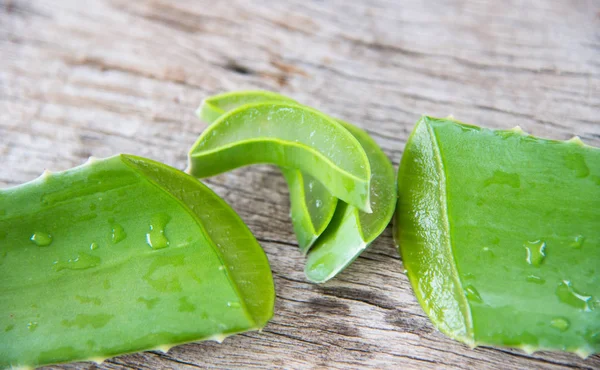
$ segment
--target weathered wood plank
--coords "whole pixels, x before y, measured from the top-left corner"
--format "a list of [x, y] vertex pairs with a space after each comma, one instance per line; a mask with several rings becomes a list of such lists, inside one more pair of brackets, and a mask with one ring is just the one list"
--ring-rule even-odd
[[[91, 155], [102, 157], [125, 151], [159, 160], [179, 168], [186, 166], [186, 152], [206, 125], [194, 119], [193, 111], [204, 96], [218, 92], [246, 88], [263, 88], [282, 92], [368, 129], [396, 165], [413, 124], [422, 113], [443, 116], [451, 114], [464, 121], [505, 129], [517, 125], [538, 136], [565, 139], [577, 133], [587, 144], [600, 145], [600, 4], [596, 1], [402, 1], [244, 1], [77, 1], [4, 0], [0, 8], [0, 156], [5, 164], [0, 170], [0, 186], [9, 186], [31, 180], [45, 169], [62, 170], [82, 163]], [[289, 217], [288, 197], [284, 181], [274, 167], [256, 166], [212, 178], [206, 181], [237, 210], [264, 246], [272, 265], [277, 289], [276, 316], [262, 333], [247, 333], [230, 338], [220, 345], [211, 342], [178, 346], [167, 353], [149, 352], [122, 356], [106, 361], [97, 368], [196, 368], [200, 367], [349, 368], [544, 368], [600, 368], [599, 355], [583, 360], [571, 354], [542, 352], [528, 355], [516, 350], [483, 348], [472, 350], [437, 333], [416, 302], [388, 230], [342, 276], [320, 287], [304, 281], [302, 257], [296, 248]], [[97, 366], [80, 363], [49, 368], [81, 369]]]

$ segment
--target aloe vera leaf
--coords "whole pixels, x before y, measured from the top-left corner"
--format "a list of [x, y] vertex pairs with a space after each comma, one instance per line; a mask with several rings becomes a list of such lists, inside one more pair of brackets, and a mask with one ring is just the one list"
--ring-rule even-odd
[[575, 352], [582, 356], [600, 352], [600, 185], [600, 149], [583, 145], [579, 139], [565, 142], [542, 139], [527, 135], [520, 130], [496, 131], [463, 124], [452, 120], [423, 117], [417, 124], [406, 146], [398, 174], [398, 202], [395, 223], [395, 237], [415, 293], [424, 310], [439, 329], [451, 337], [472, 345], [490, 345], [519, 347], [527, 351], [545, 349]]
[[297, 238], [300, 251], [305, 255], [309, 251], [321, 234], [325, 231], [333, 217], [338, 203], [338, 199], [331, 195], [321, 183], [310, 175], [304, 174], [300, 171], [293, 169], [285, 168], [281, 168], [283, 174], [288, 184], [290, 197], [290, 212], [294, 231]]
[[395, 175], [392, 164], [376, 142], [363, 130], [343, 121], [338, 120], [360, 143], [364, 149], [369, 160], [372, 173], [370, 194], [372, 213], [365, 213], [355, 207], [339, 202], [334, 216], [324, 233], [317, 240], [308, 254], [305, 266], [305, 273], [310, 282], [323, 283], [334, 277], [357, 258], [385, 229], [393, 216], [396, 204]]
[[[296, 169], [286, 168], [280, 168], [288, 184], [290, 196], [290, 211], [294, 230], [301, 252], [305, 255], [313, 244], [326, 228], [334, 214], [337, 203], [337, 199], [317, 180], [308, 174], [304, 174]], [[241, 91], [219, 94], [205, 99], [197, 111], [198, 117], [208, 123], [212, 123], [225, 113], [246, 104], [261, 102], [277, 101], [294, 102], [292, 99], [273, 92], [256, 90], [257, 91]]]
[[206, 177], [247, 165], [258, 163], [268, 163], [300, 170], [311, 175], [323, 184], [331, 194], [367, 212], [371, 212], [369, 197], [369, 189], [371, 173], [368, 159], [359, 142], [342, 126], [334, 120], [313, 109], [292, 103], [268, 102], [244, 105], [225, 114], [206, 129], [192, 148], [189, 154], [189, 172], [196, 177]]
[[225, 113], [246, 104], [257, 103], [271, 101], [295, 102], [293, 99], [273, 92], [261, 90], [244, 90], [242, 91], [238, 91], [219, 94], [204, 99], [201, 105], [196, 112], [197, 116], [202, 120], [209, 123], [213, 123], [215, 121]]
[[153, 161], [126, 154], [103, 160], [97, 160], [61, 173], [47, 174], [32, 182], [13, 188], [0, 191], [0, 276], [0, 367], [17, 366], [34, 366], [76, 360], [101, 359], [123, 353], [156, 348], [166, 349], [175, 344], [206, 339], [221, 339], [230, 334], [262, 328], [272, 315], [274, 299], [273, 281], [265, 254], [243, 222], [227, 204], [209, 189], [191, 176]]

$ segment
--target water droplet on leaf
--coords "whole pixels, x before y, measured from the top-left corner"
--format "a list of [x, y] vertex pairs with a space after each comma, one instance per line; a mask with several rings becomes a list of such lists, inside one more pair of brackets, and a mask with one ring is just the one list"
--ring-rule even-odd
[[30, 240], [35, 244], [38, 246], [43, 247], [48, 246], [52, 243], [53, 239], [51, 235], [47, 233], [38, 231], [37, 231], [31, 236]]
[[32, 332], [36, 330], [38, 326], [38, 322], [31, 321], [33, 322], [29, 322], [27, 325], [28, 330]]
[[545, 253], [546, 245], [545, 241], [539, 240], [534, 241], [530, 241], [526, 242], [523, 246], [527, 251], [526, 260], [528, 264], [532, 265], [537, 267], [541, 265], [546, 255]]
[[165, 235], [165, 228], [170, 219], [170, 217], [164, 213], [160, 213], [153, 216], [150, 226], [150, 232], [146, 234], [146, 238], [148, 245], [154, 249], [162, 249], [168, 247], [169, 241]]
[[74, 258], [63, 261], [58, 260], [54, 262], [52, 267], [56, 272], [61, 271], [66, 269], [71, 270], [82, 270], [94, 267], [100, 264], [100, 257], [90, 255], [86, 253], [80, 253]]
[[112, 231], [111, 237], [112, 241], [114, 244], [118, 243], [123, 240], [127, 237], [127, 235], [123, 227], [117, 223], [113, 223], [111, 233]]
[[468, 285], [464, 288], [467, 299], [473, 302], [482, 303], [483, 303], [483, 300], [478, 292], [475, 287], [471, 285]]
[[590, 302], [593, 296], [589, 296], [576, 291], [573, 286], [571, 282], [567, 280], [563, 280], [558, 286], [556, 290], [556, 294], [560, 301], [573, 307], [586, 311], [590, 311]]
[[566, 331], [569, 328], [570, 324], [568, 320], [564, 318], [560, 317], [556, 317], [551, 320], [551, 325], [552, 327], [557, 329], [562, 332]]
[[531, 275], [527, 276], [526, 280], [529, 282], [537, 284], [544, 284], [545, 282], [546, 281], [542, 278], [535, 275]]
[[580, 249], [583, 245], [585, 240], [585, 236], [581, 235], [579, 235], [574, 238], [574, 239], [570, 244], [571, 247], [573, 248]]

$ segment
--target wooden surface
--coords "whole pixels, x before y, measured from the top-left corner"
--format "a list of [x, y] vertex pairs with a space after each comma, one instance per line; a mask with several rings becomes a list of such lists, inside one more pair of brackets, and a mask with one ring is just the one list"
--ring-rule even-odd
[[[10, 186], [34, 179], [45, 169], [62, 170], [83, 163], [91, 154], [100, 158], [124, 151], [162, 161], [181, 169], [185, 168], [187, 150], [206, 126], [192, 114], [204, 96], [234, 89], [257, 88], [275, 90], [366, 128], [397, 166], [411, 128], [422, 113], [440, 116], [451, 114], [463, 121], [498, 128], [518, 126], [538, 136], [566, 139], [577, 133], [587, 144], [600, 145], [600, 1], [329, 1], [307, 0], [280, 1], [212, 0], [192, 1], [72, 0], [50, 1], [0, 1], [0, 187]], [[253, 166], [205, 181], [238, 211], [267, 251], [275, 279], [277, 295], [275, 316], [262, 333], [248, 333], [229, 338], [221, 345], [211, 342], [177, 346], [166, 354], [151, 351], [108, 359], [98, 368], [245, 368], [249, 367], [322, 368], [503, 368], [600, 368], [599, 355], [583, 360], [572, 354], [543, 352], [529, 355], [517, 350], [484, 348], [472, 350], [437, 333], [415, 300], [388, 229], [363, 256], [335, 280], [321, 286], [308, 283], [303, 276], [303, 258], [298, 251], [288, 215], [288, 193], [283, 179], [273, 166]], [[96, 368], [90, 363], [78, 363], [63, 368]]]

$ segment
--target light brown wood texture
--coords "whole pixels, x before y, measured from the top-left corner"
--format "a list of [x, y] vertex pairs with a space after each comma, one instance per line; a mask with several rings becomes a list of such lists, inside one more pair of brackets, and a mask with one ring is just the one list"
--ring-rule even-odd
[[[396, 1], [294, 0], [290, 1], [202, 0], [198, 1], [66, 0], [0, 0], [0, 187], [11, 186], [34, 179], [45, 169], [57, 171], [81, 164], [90, 156], [103, 157], [126, 151], [185, 169], [187, 151], [206, 126], [192, 114], [205, 96], [225, 91], [251, 88], [277, 91], [365, 128], [383, 148], [397, 168], [408, 135], [421, 114], [447, 116], [496, 129], [519, 125], [526, 131], [542, 137], [566, 139], [578, 134], [586, 144], [600, 146], [600, 1]], [[308, 283], [303, 274], [303, 258], [297, 248], [290, 222], [287, 187], [276, 167], [254, 166], [205, 180], [242, 216], [267, 252], [273, 270], [277, 294], [275, 316], [262, 333], [247, 333], [228, 338], [222, 345], [211, 342], [175, 346], [168, 353], [146, 352], [116, 357], [101, 364], [78, 363], [51, 368], [153, 369], [232, 368], [260, 368], [519, 369], [600, 368], [599, 355], [584, 360], [572, 354], [542, 352], [529, 355], [515, 349], [469, 348], [437, 332], [416, 301], [388, 229], [355, 263], [337, 278], [323, 286]]]

